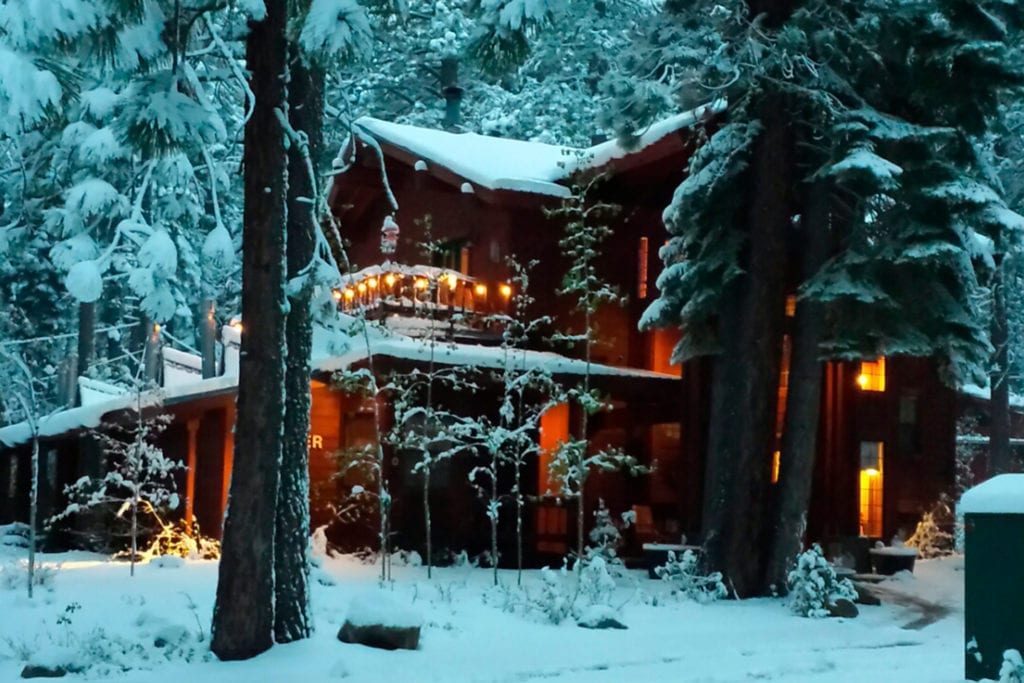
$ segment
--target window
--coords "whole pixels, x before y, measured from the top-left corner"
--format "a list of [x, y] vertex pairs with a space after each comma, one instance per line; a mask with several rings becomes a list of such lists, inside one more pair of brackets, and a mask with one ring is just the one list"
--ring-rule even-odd
[[885, 358], [881, 357], [874, 361], [863, 361], [860, 365], [860, 371], [857, 377], [857, 384], [863, 391], [884, 392], [886, 388], [886, 377]]
[[899, 421], [901, 425], [912, 425], [916, 424], [917, 418], [917, 395], [907, 393], [900, 396], [899, 411]]
[[785, 316], [791, 318], [795, 316], [797, 303], [797, 299], [796, 295], [788, 295], [786, 298], [785, 311]]
[[778, 449], [773, 452], [772, 462], [771, 483], [774, 484], [778, 483], [779, 479], [780, 466], [781, 462], [781, 453]]
[[882, 537], [884, 444], [880, 442], [860, 442], [859, 505], [860, 535], [872, 538]]
[[470, 247], [468, 240], [461, 239], [441, 243], [433, 253], [433, 266], [460, 272], [469, 275]]

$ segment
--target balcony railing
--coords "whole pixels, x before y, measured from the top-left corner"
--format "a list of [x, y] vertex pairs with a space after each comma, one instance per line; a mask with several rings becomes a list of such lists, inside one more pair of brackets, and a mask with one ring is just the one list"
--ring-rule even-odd
[[476, 320], [482, 321], [485, 317], [507, 311], [513, 292], [511, 285], [503, 282], [489, 282], [469, 276], [457, 271], [429, 266], [386, 263], [380, 266], [372, 266], [346, 276], [342, 287], [333, 292], [340, 309], [349, 313], [361, 312], [371, 319], [392, 315], [426, 318], [447, 319], [457, 315], [466, 323]]

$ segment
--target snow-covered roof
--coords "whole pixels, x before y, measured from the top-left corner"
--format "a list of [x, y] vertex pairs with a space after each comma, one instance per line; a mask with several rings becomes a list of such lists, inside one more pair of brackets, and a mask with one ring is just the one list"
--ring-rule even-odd
[[[984, 387], [974, 384], [968, 384], [960, 386], [958, 391], [962, 394], [987, 401], [991, 400], [991, 390], [989, 386]], [[1014, 394], [1010, 394], [1009, 401], [1011, 407], [1024, 409], [1024, 396]]]
[[959, 511], [968, 514], [999, 514], [1003, 513], [1024, 514], [1024, 474], [1005, 474], [994, 477], [971, 489], [964, 493], [960, 500]]
[[[365, 341], [361, 335], [351, 336], [343, 329], [349, 328], [354, 319], [346, 315], [341, 315], [342, 328], [331, 331], [315, 324], [311, 365], [314, 372], [333, 372], [346, 369], [368, 357]], [[95, 398], [89, 404], [51, 414], [39, 420], [39, 437], [52, 437], [81, 428], [94, 428], [100, 425], [104, 416], [117, 411], [134, 409], [141, 398], [134, 391], [103, 399]], [[227, 373], [221, 376], [188, 382], [180, 381], [157, 390], [143, 392], [141, 399], [143, 407], [185, 402], [191, 398], [234, 389], [239, 383], [235, 365], [229, 362], [230, 350], [226, 354]], [[443, 365], [468, 365], [498, 370], [505, 366], [506, 358], [503, 348], [475, 345], [434, 342], [434, 361]], [[430, 360], [430, 342], [374, 328], [370, 331], [372, 356], [425, 362]], [[586, 363], [553, 353], [533, 351], [516, 351], [513, 356], [516, 367], [524, 369], [542, 369], [557, 375], [580, 375], [586, 371]], [[621, 368], [592, 363], [589, 371], [596, 376], [631, 377], [677, 381], [677, 376], [631, 368]], [[0, 445], [11, 446], [26, 443], [32, 439], [32, 430], [27, 421], [0, 428]], [[226, 325], [223, 331], [226, 341], [237, 340], [238, 330]]]
[[[38, 419], [39, 437], [51, 437], [82, 428], [93, 428], [99, 426], [104, 416], [117, 411], [134, 409], [140, 402], [146, 408], [168, 402], [178, 402], [193, 397], [231, 388], [237, 385], [237, 376], [222, 376], [189, 383], [142, 392], [141, 397], [134, 392], [128, 392], [101, 400], [94, 397], [88, 404], [50, 414]], [[0, 428], [0, 445], [13, 446], [31, 441], [32, 431], [28, 422], [21, 422]]]
[[[506, 354], [503, 348], [435, 341], [433, 345], [433, 361], [442, 365], [464, 365], [492, 369], [502, 369], [506, 363]], [[547, 371], [555, 375], [583, 375], [587, 368], [586, 362], [549, 352], [516, 350], [509, 355], [511, 365], [518, 369]], [[428, 363], [431, 358], [431, 341], [396, 335], [371, 342], [371, 347], [374, 357], [380, 356]], [[332, 372], [345, 369], [368, 357], [365, 345], [356, 337], [349, 351], [313, 360], [313, 369], [323, 372]], [[678, 380], [678, 376], [634, 368], [618, 367], [590, 363], [590, 374], [598, 376], [632, 377], [667, 380]]]
[[710, 114], [722, 110], [723, 103], [715, 103], [669, 117], [652, 125], [628, 149], [615, 139], [589, 148], [581, 148], [487, 136], [474, 133], [456, 133], [389, 122], [369, 117], [358, 118], [353, 126], [356, 136], [371, 145], [382, 142], [404, 149], [417, 158], [415, 166], [419, 171], [429, 169], [429, 164], [437, 164], [474, 183], [493, 190], [507, 190], [561, 197], [569, 197], [570, 189], [561, 183], [580, 170], [600, 167], [650, 146], [668, 135], [692, 126]]

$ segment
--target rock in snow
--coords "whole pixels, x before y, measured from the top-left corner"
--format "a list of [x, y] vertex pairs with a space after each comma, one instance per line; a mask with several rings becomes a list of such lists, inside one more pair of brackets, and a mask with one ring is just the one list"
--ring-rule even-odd
[[854, 618], [858, 616], [859, 611], [853, 601], [845, 598], [840, 598], [828, 605], [829, 616], [847, 618]]
[[405, 649], [418, 650], [422, 618], [416, 611], [397, 603], [388, 595], [381, 593], [374, 593], [355, 598], [350, 605], [345, 621], [338, 634], [338, 639], [343, 642], [363, 645], [388, 650]]
[[618, 629], [623, 630], [629, 628], [619, 620], [617, 612], [609, 606], [605, 605], [593, 605], [584, 610], [577, 622], [579, 627], [591, 629]]

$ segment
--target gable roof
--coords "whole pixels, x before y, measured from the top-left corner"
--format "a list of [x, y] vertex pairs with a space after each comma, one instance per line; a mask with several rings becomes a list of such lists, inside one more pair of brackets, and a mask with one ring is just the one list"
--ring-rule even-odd
[[369, 117], [358, 118], [353, 125], [354, 137], [368, 147], [377, 148], [386, 156], [396, 157], [422, 171], [431, 171], [431, 164], [441, 167], [462, 180], [488, 189], [530, 193], [556, 197], [569, 197], [568, 183], [573, 175], [582, 170], [602, 168], [617, 160], [639, 154], [672, 134], [691, 127], [724, 109], [724, 103], [716, 102], [669, 117], [650, 126], [627, 148], [616, 139], [587, 148], [581, 148], [495, 137], [473, 133], [458, 133], [389, 122]]

